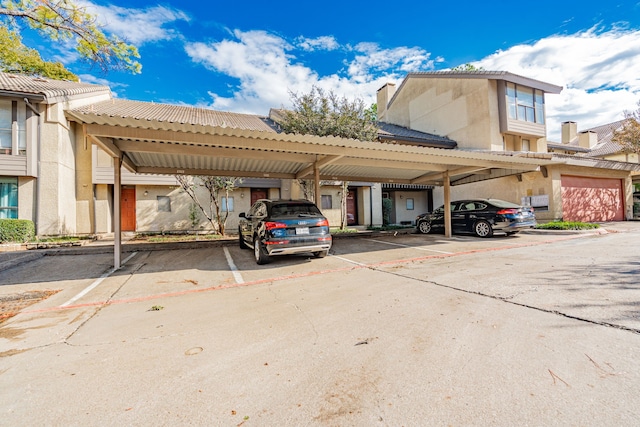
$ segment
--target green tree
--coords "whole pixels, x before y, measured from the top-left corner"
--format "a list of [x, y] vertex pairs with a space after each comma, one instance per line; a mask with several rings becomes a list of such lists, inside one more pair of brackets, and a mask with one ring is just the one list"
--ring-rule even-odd
[[27, 47], [22, 43], [20, 35], [15, 31], [11, 31], [6, 27], [0, 26], [0, 70], [7, 72], [17, 72], [29, 75], [38, 75], [52, 79], [78, 81], [78, 77], [67, 69], [59, 62], [52, 62], [44, 61], [36, 50]]
[[321, 89], [314, 86], [309, 93], [299, 95], [290, 91], [291, 101], [294, 109], [285, 111], [283, 120], [280, 124], [283, 130], [288, 133], [307, 134], [321, 136], [335, 136], [366, 141], [376, 140], [378, 130], [374, 122], [369, 120], [364, 101], [360, 99], [350, 100], [345, 97], [340, 97], [331, 91], [327, 94]]
[[[230, 194], [234, 191], [241, 182], [241, 179], [234, 177], [207, 176], [201, 175], [194, 176], [190, 175], [175, 175], [182, 189], [186, 192], [210, 223], [214, 232], [221, 235], [225, 234], [226, 223], [229, 213], [228, 207]], [[207, 206], [201, 202], [198, 196], [198, 188], [204, 188], [208, 194]], [[192, 222], [194, 221], [191, 213], [190, 215]], [[223, 206], [225, 200], [227, 205]]]
[[452, 68], [452, 71], [483, 71], [484, 69], [485, 68], [479, 67], [477, 67], [470, 63], [466, 63]]
[[625, 111], [624, 114], [625, 118], [621, 129], [615, 130], [612, 139], [615, 142], [621, 145], [623, 152], [629, 154], [634, 153], [640, 155], [640, 100], [638, 103], [638, 109], [634, 111]]
[[76, 50], [80, 57], [100, 67], [103, 72], [111, 70], [125, 70], [135, 73], [140, 73], [141, 65], [137, 60], [139, 54], [136, 47], [126, 43], [115, 36], [106, 35], [96, 20], [95, 16], [87, 12], [86, 7], [77, 4], [71, 0], [0, 0], [0, 15], [7, 17], [3, 25], [16, 24], [19, 19], [44, 36], [56, 41], [64, 41], [73, 40]]
[[[293, 106], [292, 110], [284, 111], [282, 120], [279, 124], [286, 133], [307, 134], [321, 136], [334, 136], [365, 141], [372, 141], [377, 139], [378, 129], [375, 122], [377, 118], [377, 105], [374, 104], [367, 109], [363, 100], [359, 98], [352, 100], [337, 95], [333, 92], [326, 93], [321, 89], [314, 86], [309, 93], [300, 95], [290, 91], [291, 102]], [[348, 182], [342, 182], [341, 202], [341, 229], [345, 229], [347, 224], [346, 202]], [[301, 186], [307, 199], [312, 200], [313, 184], [312, 180], [299, 180]]]

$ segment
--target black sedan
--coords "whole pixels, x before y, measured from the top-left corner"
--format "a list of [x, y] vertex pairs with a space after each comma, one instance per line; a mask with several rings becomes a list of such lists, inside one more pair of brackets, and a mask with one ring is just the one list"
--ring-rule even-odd
[[[452, 233], [473, 233], [480, 237], [490, 237], [495, 232], [503, 232], [509, 235], [514, 234], [523, 229], [533, 227], [537, 224], [533, 207], [519, 205], [498, 199], [476, 199], [472, 200], [463, 200], [452, 202], [450, 206], [451, 210]], [[416, 226], [418, 231], [425, 234], [439, 229], [444, 230], [444, 205], [432, 212], [419, 215], [416, 219]]]
[[306, 200], [272, 200], [262, 199], [255, 202], [247, 213], [240, 213], [240, 218], [238, 230], [240, 248], [254, 248], [255, 259], [258, 264], [267, 264], [270, 260], [270, 256], [293, 254], [308, 252], [319, 258], [326, 256], [332, 244], [332, 237], [330, 233], [328, 221], [314, 203]]

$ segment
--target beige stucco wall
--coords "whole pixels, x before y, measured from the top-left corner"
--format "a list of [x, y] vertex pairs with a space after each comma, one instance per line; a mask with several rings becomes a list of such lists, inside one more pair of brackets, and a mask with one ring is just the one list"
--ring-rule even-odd
[[112, 217], [111, 218], [112, 195], [112, 191], [111, 187], [105, 184], [100, 184], [95, 186], [95, 233], [109, 233], [113, 232]]
[[76, 234], [89, 234], [94, 232], [94, 210], [93, 195], [92, 172], [92, 144], [84, 134], [77, 124], [73, 124], [75, 131], [75, 139], [76, 195]]
[[446, 136], [458, 142], [459, 147], [488, 150], [503, 150], [503, 144], [499, 126], [499, 114], [497, 92], [497, 82], [493, 80], [475, 79], [409, 78], [388, 109], [386, 117], [388, 122], [424, 132]]
[[30, 220], [35, 222], [35, 206], [36, 184], [37, 182], [35, 178], [29, 177], [18, 177], [18, 218], [23, 219]]
[[[413, 225], [415, 225], [415, 219], [417, 215], [428, 212], [427, 191], [395, 191], [390, 193], [390, 195], [393, 205], [392, 209], [391, 222], [397, 224], [408, 221]], [[406, 207], [407, 205], [407, 199], [413, 199], [414, 203], [414, 209], [409, 211]]]

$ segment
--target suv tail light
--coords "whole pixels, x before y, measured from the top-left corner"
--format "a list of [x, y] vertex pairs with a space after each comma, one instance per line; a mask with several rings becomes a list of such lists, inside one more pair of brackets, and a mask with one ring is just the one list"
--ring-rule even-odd
[[278, 222], [265, 222], [265, 227], [268, 231], [269, 230], [280, 228], [285, 228], [288, 226], [284, 223]]

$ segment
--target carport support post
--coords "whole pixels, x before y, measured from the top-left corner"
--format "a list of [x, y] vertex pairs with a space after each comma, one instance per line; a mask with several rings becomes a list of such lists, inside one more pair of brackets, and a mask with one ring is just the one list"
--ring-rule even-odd
[[121, 190], [121, 157], [114, 157], [114, 182], [113, 205], [113, 215], [114, 237], [114, 269], [119, 269], [121, 265]]
[[315, 199], [315, 203], [319, 208], [321, 204], [320, 181], [320, 173], [319, 168], [317, 162], [315, 162], [314, 165], [314, 179]]
[[450, 206], [451, 202], [450, 191], [450, 179], [449, 172], [445, 171], [443, 176], [444, 192], [444, 213], [445, 233], [445, 237], [449, 239], [452, 235], [451, 216], [451, 211]]

